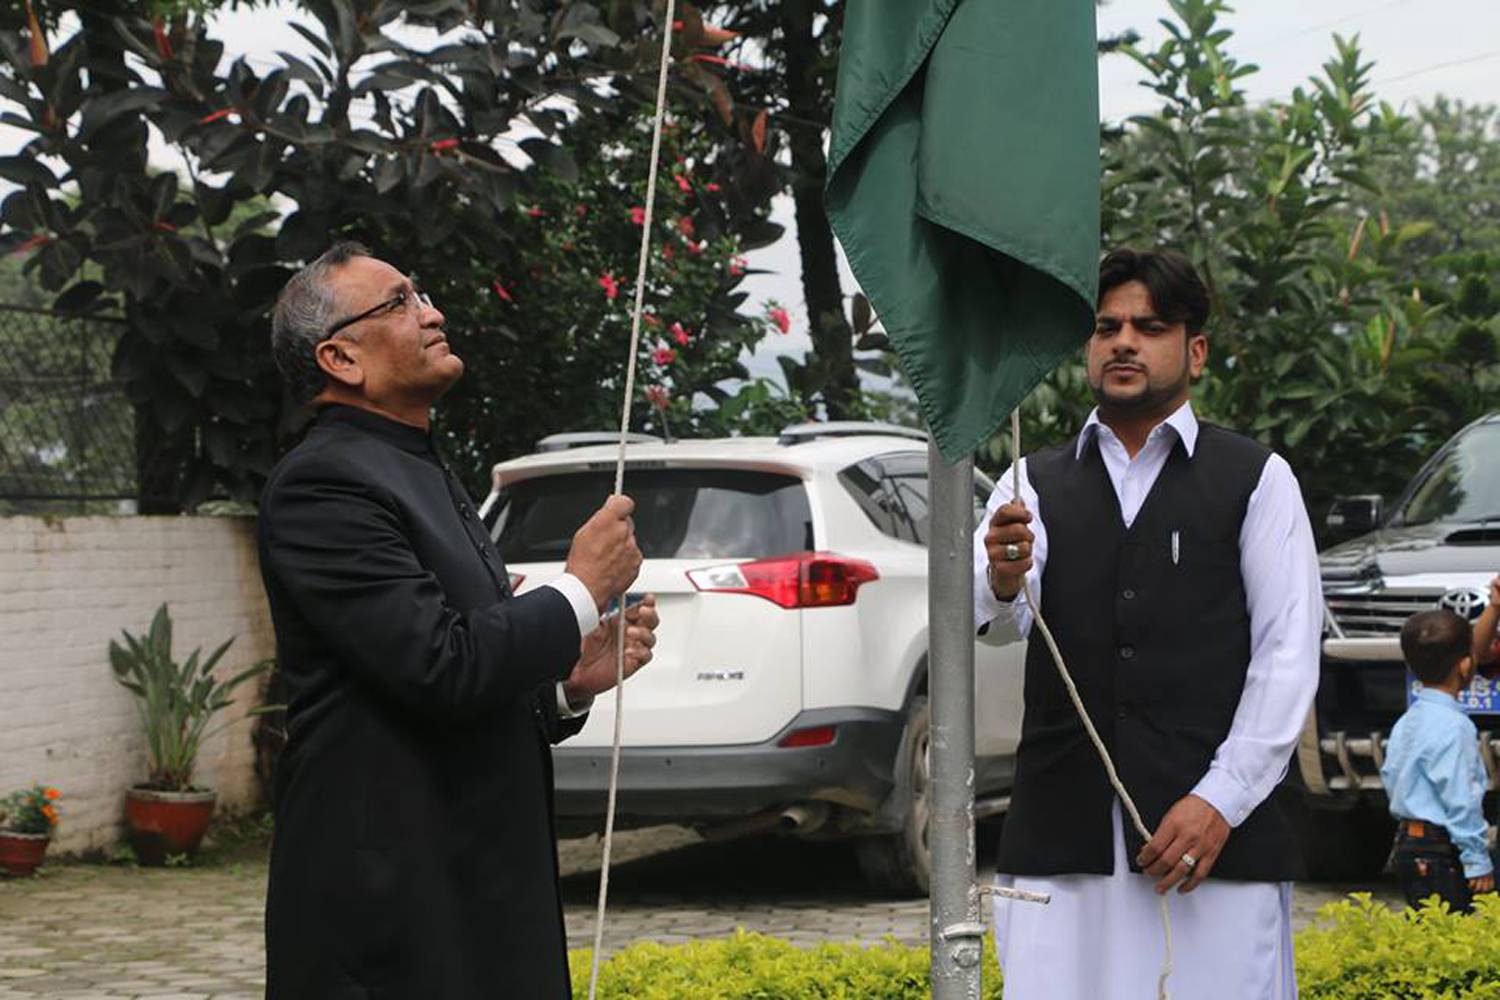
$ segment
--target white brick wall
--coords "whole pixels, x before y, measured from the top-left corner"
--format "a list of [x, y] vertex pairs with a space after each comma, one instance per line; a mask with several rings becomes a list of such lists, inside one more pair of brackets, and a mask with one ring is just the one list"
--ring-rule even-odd
[[[274, 641], [257, 566], [254, 519], [246, 517], [0, 517], [0, 795], [38, 781], [62, 789], [63, 821], [52, 851], [77, 852], [110, 847], [120, 838], [125, 788], [146, 778], [144, 741], [132, 695], [116, 683], [108, 664], [107, 644], [124, 629], [143, 634], [159, 604], [167, 601], [174, 623], [173, 655], [180, 661], [200, 645], [206, 654], [231, 635], [238, 636], [216, 671], [223, 677], [273, 653]], [[219, 792], [219, 809], [241, 810], [254, 804], [257, 797], [250, 721], [241, 721], [205, 742], [194, 778]], [[257, 683], [241, 687], [238, 702], [220, 718], [241, 718], [260, 696]]]

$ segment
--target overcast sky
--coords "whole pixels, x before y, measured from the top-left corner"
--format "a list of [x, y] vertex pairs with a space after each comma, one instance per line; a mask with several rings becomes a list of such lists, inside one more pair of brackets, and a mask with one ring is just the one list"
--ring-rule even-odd
[[[1333, 50], [1332, 33], [1358, 34], [1366, 54], [1375, 64], [1373, 76], [1378, 97], [1399, 105], [1427, 100], [1439, 93], [1473, 102], [1500, 102], [1500, 0], [1247, 0], [1225, 21], [1236, 33], [1228, 48], [1239, 59], [1256, 63], [1261, 71], [1241, 82], [1251, 101], [1281, 98], [1317, 71]], [[752, 256], [753, 265], [775, 273], [749, 278], [748, 289], [756, 299], [777, 299], [787, 306], [795, 319], [792, 335], [774, 336], [751, 364], [757, 373], [780, 375], [773, 358], [777, 352], [799, 353], [808, 349], [806, 311], [802, 304], [789, 199], [781, 199], [774, 216], [790, 228], [781, 242]], [[309, 45], [287, 26], [289, 9], [220, 13], [216, 36], [225, 41], [229, 56], [246, 55], [254, 61], [275, 60], [275, 51], [306, 52]], [[1112, 56], [1100, 65], [1101, 114], [1111, 121], [1152, 110], [1152, 94], [1138, 85], [1143, 72], [1124, 56]], [[1101, 36], [1133, 28], [1150, 45], [1165, 35], [1157, 20], [1169, 11], [1165, 0], [1111, 0], [1098, 14]], [[3, 128], [0, 143], [14, 149], [22, 134]], [[855, 286], [846, 269], [846, 292]]]

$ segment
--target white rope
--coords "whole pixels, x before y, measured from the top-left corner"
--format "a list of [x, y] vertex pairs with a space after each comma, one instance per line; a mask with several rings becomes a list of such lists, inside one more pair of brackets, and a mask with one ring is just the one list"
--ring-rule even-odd
[[[1122, 783], [1110, 754], [1087, 711], [1054, 637], [1042, 614], [1027, 579], [1022, 577], [1022, 591], [1034, 621], [1050, 652], [1064, 686], [1105, 769], [1108, 779], [1139, 835], [1148, 843], [1152, 838], [1132, 798]], [[1173, 939], [1167, 893], [1158, 896], [1165, 941], [1165, 952], [1157, 990], [1158, 1000], [1169, 1000], [1168, 981], [1174, 968]], [[1020, 446], [1020, 416], [1018, 407], [1011, 415], [1011, 435], [1013, 494], [1015, 502], [1022, 504], [1020, 476], [1021, 451]]]
[[[663, 125], [676, 0], [666, 0], [662, 44], [642, 230], [635, 287], [630, 344], [627, 360], [613, 493], [622, 495], [628, 436], [642, 321], [645, 281], [648, 265]], [[588, 994], [588, 1000], [595, 1000], [600, 968], [606, 914], [622, 741], [623, 695], [625, 659], [627, 594], [620, 594], [619, 599], [613, 735], [608, 785], [607, 806]]]

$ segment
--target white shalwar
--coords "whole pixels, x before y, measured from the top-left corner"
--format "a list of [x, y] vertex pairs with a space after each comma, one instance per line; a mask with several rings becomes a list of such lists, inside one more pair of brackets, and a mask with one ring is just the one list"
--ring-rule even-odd
[[[1251, 656], [1242, 695], [1228, 734], [1193, 793], [1213, 805], [1233, 828], [1269, 795], [1283, 776], [1316, 690], [1323, 607], [1315, 544], [1297, 482], [1285, 460], [1272, 454], [1248, 503], [1239, 541], [1251, 636]], [[1113, 811], [1115, 861], [1112, 875], [997, 876], [997, 884], [1051, 894], [1050, 905], [994, 897], [995, 935], [1008, 1000], [1152, 1000], [1165, 951], [1154, 878], [1128, 870], [1118, 801]], [[1190, 894], [1170, 893], [1175, 969], [1168, 986], [1174, 1000], [1293, 1000], [1297, 996], [1290, 932], [1291, 883], [1219, 881], [1211, 876]], [[1153, 430], [1134, 460], [1094, 411], [1077, 439], [1077, 454], [1096, 441], [1127, 526], [1132, 523], [1178, 441], [1192, 458], [1199, 425], [1188, 403]], [[985, 642], [1014, 642], [1029, 633], [1032, 619], [1024, 598], [1002, 603], [989, 591], [984, 537], [992, 512], [1012, 499], [1012, 476], [1007, 470], [990, 498], [974, 544], [976, 623], [990, 623]], [[1022, 459], [1022, 500], [1033, 515], [1033, 568], [1027, 578], [1039, 602], [1047, 549], [1046, 529]]]

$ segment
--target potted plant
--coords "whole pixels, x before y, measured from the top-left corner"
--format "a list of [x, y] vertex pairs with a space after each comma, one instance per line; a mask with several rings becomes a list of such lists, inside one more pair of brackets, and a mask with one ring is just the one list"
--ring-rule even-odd
[[15, 792], [0, 800], [0, 872], [14, 876], [30, 876], [41, 863], [59, 818], [56, 802], [61, 796], [56, 788], [40, 785]]
[[[197, 850], [215, 808], [216, 792], [193, 785], [193, 772], [202, 741], [233, 723], [208, 728], [218, 714], [233, 703], [234, 690], [269, 669], [272, 660], [259, 661], [222, 682], [212, 672], [234, 640], [233, 636], [203, 659], [198, 648], [181, 665], [172, 658], [172, 623], [165, 603], [157, 611], [145, 636], [138, 637], [123, 631], [124, 645], [111, 641], [108, 652], [116, 679], [135, 695], [148, 746], [148, 780], [127, 790], [126, 817], [130, 842], [140, 864], [163, 865], [171, 855], [191, 857]], [[260, 714], [264, 707], [247, 714]]]

